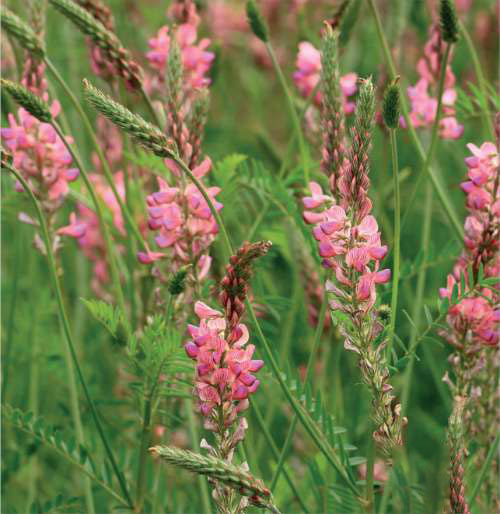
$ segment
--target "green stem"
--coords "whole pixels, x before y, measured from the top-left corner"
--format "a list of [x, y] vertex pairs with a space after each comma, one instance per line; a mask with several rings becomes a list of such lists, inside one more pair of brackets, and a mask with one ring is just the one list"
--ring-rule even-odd
[[98, 220], [105, 244], [111, 275], [113, 286], [120, 309], [125, 316], [127, 312], [115, 253], [113, 249], [111, 236], [107, 225], [104, 219], [104, 215], [100, 201], [87, 173], [79, 157], [74, 151], [72, 147], [68, 142], [57, 123], [53, 120], [51, 124], [54, 129], [69, 151], [81, 174], [83, 180], [93, 203], [95, 212]]
[[400, 213], [400, 197], [399, 174], [397, 144], [395, 130], [390, 128], [390, 139], [392, 155], [393, 167], [394, 199], [394, 219], [393, 264], [393, 280], [391, 304], [391, 317], [389, 331], [390, 337], [389, 352], [394, 340], [396, 319], [397, 315], [399, 280], [400, 268], [400, 237], [401, 231], [400, 222], [401, 218]]
[[137, 482], [136, 497], [135, 512], [142, 512], [144, 501], [146, 480], [146, 476], [148, 452], [150, 445], [151, 419], [152, 401], [151, 392], [148, 392], [144, 405], [143, 426], [141, 438]]
[[[419, 271], [417, 280], [417, 284], [414, 307], [412, 314], [412, 318], [414, 322], [414, 327], [412, 324], [411, 331], [409, 349], [410, 356], [404, 376], [402, 394], [401, 393], [402, 416], [405, 416], [407, 412], [415, 359], [415, 349], [418, 331], [420, 326], [427, 270], [426, 266], [422, 266]], [[425, 198], [424, 218], [423, 220], [421, 242], [420, 242], [424, 257], [422, 262], [425, 262], [428, 254], [430, 242], [432, 213], [432, 189], [428, 183], [426, 187]]]
[[472, 509], [479, 491], [494, 458], [500, 441], [500, 435], [497, 433], [496, 437], [489, 450], [485, 461], [482, 467], [478, 478], [470, 494], [469, 499], [469, 508], [472, 512]]
[[[195, 418], [193, 413], [193, 409], [192, 400], [188, 399], [185, 404], [186, 405], [189, 428], [193, 446], [198, 453], [200, 449], [199, 444], [199, 439], [197, 427]], [[206, 480], [201, 474], [198, 478], [198, 482], [203, 508], [203, 514], [208, 514], [212, 513], [211, 504]]]
[[470, 54], [477, 79], [482, 98], [480, 104], [482, 115], [483, 124], [486, 132], [491, 140], [494, 140], [494, 130], [492, 121], [489, 115], [487, 102], [488, 96], [485, 78], [483, 73], [481, 64], [472, 40], [464, 24], [459, 19], [459, 29], [464, 39]]
[[67, 348], [73, 361], [80, 382], [91, 411], [92, 416], [110, 462], [119, 482], [120, 486], [130, 508], [133, 508], [133, 503], [128, 492], [127, 486], [124, 478], [118, 467], [110, 446], [105, 435], [93, 401], [91, 397], [82, 372], [76, 352], [72, 334], [64, 303], [56, 266], [55, 260], [45, 219], [37, 200], [30, 188], [28, 184], [20, 173], [11, 166], [5, 166], [16, 178], [21, 184], [30, 197], [38, 217], [45, 245], [49, 270], [52, 280], [57, 302], [60, 317], [67, 344]]
[[5, 351], [2, 360], [3, 367], [1, 393], [1, 399], [2, 403], [5, 403], [10, 367], [10, 356], [13, 345], [13, 339], [15, 324], [15, 319], [20, 271], [22, 268], [21, 248], [23, 244], [23, 233], [22, 231], [16, 246], [13, 276], [12, 292], [10, 304], [8, 312], [8, 317], [7, 326], [5, 331], [6, 335]]
[[[430, 165], [431, 160], [429, 160], [419, 139], [408, 113], [408, 109], [404, 92], [399, 84], [401, 101], [401, 110], [407, 126], [411, 141], [416, 150], [419, 157], [422, 162], [422, 166], [416, 184], [424, 174], [427, 174], [436, 192], [440, 202], [450, 222], [457, 238], [461, 243], [463, 240], [463, 228], [459, 221], [457, 214], [446, 193], [438, 179], [434, 170]], [[391, 54], [383, 29], [379, 13], [376, 5], [375, 0], [367, 0], [375, 20], [377, 34], [382, 47], [391, 80], [396, 80], [397, 74]], [[441, 103], [442, 92], [438, 97], [439, 107]], [[443, 62], [447, 63], [447, 55]], [[435, 120], [439, 119], [438, 113]], [[449, 53], [449, 47], [446, 52]]]
[[104, 175], [129, 226], [143, 249], [147, 250], [147, 246], [132, 216], [117, 190], [108, 162], [103, 153], [91, 124], [80, 103], [50, 60], [44, 56], [44, 61], [51, 72], [69, 97], [76, 109], [91, 140], [101, 163]]
[[[38, 320], [38, 310], [37, 295], [32, 295], [31, 300], [32, 306], [30, 323], [31, 323], [28, 337], [31, 344], [31, 354], [29, 372], [29, 388], [28, 411], [33, 413], [36, 418], [39, 414], [39, 394], [38, 390], [40, 365], [39, 367], [39, 353], [38, 336], [36, 331]], [[31, 512], [31, 507], [36, 497], [37, 492], [38, 464], [37, 452], [31, 455], [29, 466], [28, 489], [28, 497], [26, 505], [26, 512]], [[87, 507], [93, 507], [92, 496], [86, 497], [87, 503]], [[87, 493], [87, 487], [85, 492]]]
[[[280, 453], [268, 429], [259, 407], [255, 403], [251, 401], [251, 404], [258, 424], [260, 429], [264, 435], [264, 437], [276, 460], [279, 461]], [[283, 463], [282, 467], [284, 476], [292, 492], [301, 506], [302, 510], [305, 514], [309, 512], [304, 501], [296, 487], [292, 481], [291, 476], [288, 470]]]
[[[316, 356], [324, 327], [326, 313], [326, 309], [328, 302], [327, 292], [325, 290], [321, 306], [311, 351], [309, 357], [306, 370], [304, 382], [304, 388], [306, 387], [311, 377], [312, 371], [312, 367], [315, 361]], [[275, 489], [279, 477], [285, 461], [286, 455], [289, 449], [296, 427], [298, 419], [296, 414], [293, 419], [286, 437], [271, 484], [271, 492]]]
[[[294, 397], [286, 383], [278, 364], [264, 335], [256, 317], [253, 307], [247, 298], [245, 304], [251, 320], [256, 329], [258, 337], [261, 342], [263, 349], [272, 371], [280, 386], [287, 400], [295, 411], [304, 427], [315, 443], [325, 456], [329, 463], [335, 468], [351, 490], [357, 496], [359, 496], [358, 489], [347, 473], [339, 458], [330, 447], [323, 434], [318, 432], [311, 424], [303, 411], [303, 409], [298, 400]], [[229, 236], [220, 216], [204, 187], [179, 156], [172, 154], [171, 157], [195, 185], [204, 198], [219, 227], [228, 255], [228, 259], [234, 252]]]
[[266, 42], [265, 45], [271, 60], [281, 86], [285, 94], [294, 130], [298, 141], [302, 164], [304, 171], [304, 177], [306, 188], [310, 180], [309, 173], [309, 158], [307, 148], [303, 136], [299, 118], [289, 89], [287, 83], [275, 54], [274, 50], [270, 42]]

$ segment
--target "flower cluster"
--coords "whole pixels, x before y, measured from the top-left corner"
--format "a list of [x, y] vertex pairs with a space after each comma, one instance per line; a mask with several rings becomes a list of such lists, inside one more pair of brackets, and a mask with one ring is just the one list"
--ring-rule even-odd
[[[310, 42], [301, 42], [299, 45], [299, 50], [296, 61], [297, 70], [293, 74], [294, 81], [301, 95], [306, 99], [314, 90], [319, 82], [321, 74], [321, 53]], [[342, 102], [345, 114], [352, 114], [355, 109], [355, 103], [349, 98], [357, 92], [357, 81], [358, 77], [356, 73], [349, 73], [340, 77], [339, 83], [342, 94]], [[314, 101], [317, 106], [320, 106], [322, 102], [322, 94], [319, 90], [314, 97]]]
[[445, 333], [446, 340], [460, 349], [466, 343], [470, 348], [479, 345], [495, 345], [499, 342], [498, 327], [500, 320], [500, 294], [495, 287], [482, 287], [476, 292], [471, 292], [477, 285], [470, 282], [469, 269], [472, 269], [472, 278], [476, 282], [480, 267], [485, 277], [497, 277], [500, 272], [500, 242], [499, 237], [500, 219], [499, 157], [497, 147], [492, 142], [486, 142], [479, 148], [471, 143], [467, 146], [473, 155], [465, 159], [468, 170], [468, 180], [460, 184], [467, 197], [466, 205], [469, 212], [465, 222], [464, 250], [447, 281], [447, 287], [440, 290], [441, 296], [451, 298], [453, 287], [460, 288], [461, 276], [465, 277], [466, 290], [458, 293], [469, 296], [450, 308], [447, 321], [454, 331]]
[[247, 297], [252, 261], [265, 254], [270, 246], [268, 242], [253, 243], [245, 243], [231, 259], [226, 269], [226, 274], [221, 283], [220, 303], [224, 310], [224, 314], [199, 301], [195, 305], [195, 312], [200, 320], [199, 326], [187, 325], [191, 338], [185, 345], [186, 354], [197, 362], [196, 373], [195, 391], [199, 404], [199, 409], [205, 418], [205, 427], [218, 435], [218, 456], [230, 461], [234, 447], [244, 436], [246, 424], [243, 418], [232, 435], [228, 429], [235, 421], [239, 413], [247, 408], [249, 404], [248, 397], [256, 391], [259, 386], [259, 381], [254, 374], [260, 370], [264, 361], [252, 359], [256, 346], [248, 344], [249, 334], [246, 324], [240, 323], [244, 312], [244, 303]]
[[[195, 23], [196, 19], [190, 18], [188, 23], [183, 23], [176, 28], [173, 35], [181, 50], [182, 64], [184, 71], [185, 89], [189, 91], [210, 85], [210, 79], [207, 74], [215, 57], [214, 53], [207, 51], [210, 41], [207, 37], [197, 43], [197, 27]], [[149, 62], [155, 71], [155, 76], [152, 81], [151, 87], [154, 89], [159, 87], [163, 83], [166, 65], [168, 58], [171, 45], [172, 31], [168, 26], [163, 26], [159, 30], [156, 36], [149, 40], [150, 51], [146, 55]]]
[[330, 303], [332, 311], [346, 315], [340, 327], [346, 349], [354, 351], [359, 355], [359, 361], [364, 380], [372, 391], [373, 415], [377, 427], [374, 437], [388, 458], [393, 448], [402, 444], [401, 430], [406, 421], [400, 417], [400, 406], [391, 394], [392, 386], [388, 383], [389, 373], [383, 355], [384, 342], [375, 347], [373, 343], [384, 327], [377, 318], [376, 301], [376, 285], [390, 281], [390, 269], [380, 269], [380, 264], [387, 252], [387, 247], [381, 244], [381, 239], [376, 220], [371, 214], [371, 202], [368, 197], [369, 180], [368, 175], [369, 163], [368, 158], [374, 114], [374, 97], [372, 84], [369, 80], [363, 81], [357, 106], [355, 123], [351, 133], [352, 143], [343, 166], [337, 170], [337, 179], [334, 184], [336, 188], [331, 195], [324, 194], [319, 184], [310, 182], [311, 195], [302, 199], [305, 207], [304, 216], [305, 222], [314, 225], [313, 234], [319, 245], [319, 253], [323, 260], [323, 265], [335, 273], [336, 283], [328, 281], [326, 287], [333, 297]]
[[[103, 285], [109, 283], [109, 273], [106, 246], [97, 215], [94, 210], [86, 205], [78, 203], [78, 216], [75, 212], [70, 215], [70, 224], [58, 230], [58, 234], [75, 238], [83, 253], [93, 264], [93, 271], [92, 288], [100, 297], [104, 296]], [[121, 236], [126, 235], [121, 209], [110, 187], [101, 175], [91, 174], [90, 178], [96, 193], [102, 202], [111, 212], [114, 227]], [[114, 182], [119, 195], [124, 201], [125, 197], [124, 173], [120, 171], [114, 174]], [[121, 247], [117, 245], [117, 250], [122, 251]]]
[[[180, 171], [174, 162], [167, 159], [167, 164], [177, 182], [177, 186], [170, 186], [164, 179], [158, 178], [160, 190], [147, 197], [149, 218], [148, 223], [150, 229], [159, 233], [154, 239], [161, 249], [172, 248], [171, 256], [175, 270], [186, 264], [194, 262], [198, 264], [197, 278], [202, 279], [207, 273], [210, 267], [211, 259], [206, 252], [218, 231], [218, 227], [206, 201], [193, 183], [185, 183], [180, 180]], [[211, 169], [211, 160], [207, 158], [192, 171], [195, 177], [201, 180]], [[139, 253], [139, 260], [146, 264], [168, 256], [161, 252]], [[216, 187], [208, 187], [207, 193], [218, 211], [222, 208], [222, 204], [216, 201], [215, 197], [221, 190]]]
[[[79, 169], [71, 167], [72, 160], [71, 156], [63, 142], [50, 124], [39, 121], [25, 110], [20, 107], [17, 118], [10, 112], [8, 116], [9, 128], [1, 128], [1, 135], [5, 145], [13, 154], [13, 166], [19, 170], [28, 182], [32, 190], [48, 213], [52, 213], [58, 209], [69, 191], [68, 182], [74, 181], [79, 176]], [[54, 118], [60, 113], [60, 103], [54, 100], [51, 105], [51, 113]], [[17, 183], [16, 187], [19, 191], [23, 190], [21, 185]]]
[[[415, 86], [408, 87], [408, 94], [411, 106], [410, 119], [415, 128], [424, 127], [432, 125], [436, 117], [438, 101], [429, 94], [429, 88], [437, 88], [440, 72], [444, 46], [441, 39], [439, 27], [436, 23], [430, 30], [430, 37], [424, 48], [424, 57], [420, 58], [417, 64], [417, 70], [420, 77]], [[459, 139], [463, 133], [464, 127], [456, 121], [454, 105], [457, 97], [457, 92], [454, 88], [455, 78], [450, 65], [446, 66], [444, 89], [442, 98], [443, 108], [443, 115], [440, 121], [440, 136], [444, 139]]]

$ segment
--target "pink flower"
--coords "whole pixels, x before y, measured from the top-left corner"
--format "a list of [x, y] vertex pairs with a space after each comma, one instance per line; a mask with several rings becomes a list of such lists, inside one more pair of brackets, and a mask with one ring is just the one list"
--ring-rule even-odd
[[[407, 91], [410, 100], [411, 108], [409, 115], [411, 121], [415, 128], [431, 126], [436, 118], [437, 110], [437, 99], [429, 95], [429, 88], [437, 89], [441, 65], [440, 59], [442, 55], [442, 44], [439, 33], [439, 28], [435, 23], [430, 30], [430, 37], [424, 48], [424, 57], [417, 62], [417, 71], [420, 77], [415, 86], [409, 87]], [[445, 75], [444, 90], [442, 98], [443, 110], [443, 116], [440, 122], [440, 136], [444, 139], [457, 139], [462, 136], [464, 128], [456, 119], [454, 106], [457, 96], [456, 90], [454, 88], [455, 78], [450, 65], [447, 65]], [[401, 126], [406, 127], [406, 123], [402, 120]]]
[[[44, 207], [50, 211], [54, 211], [59, 207], [69, 191], [68, 183], [78, 178], [79, 170], [71, 167], [72, 159], [70, 154], [65, 145], [50, 124], [40, 122], [26, 111], [20, 107], [17, 121], [13, 114], [9, 113], [9, 127], [0, 129], [0, 133], [4, 144], [13, 153], [13, 164], [28, 182], [33, 192], [43, 203]], [[55, 118], [61, 109], [58, 102], [54, 101], [51, 107], [52, 114]], [[71, 143], [72, 139], [68, 136], [67, 140]], [[18, 186], [19, 191], [23, 188]]]
[[[169, 249], [168, 254], [156, 254], [156, 259], [168, 256], [172, 257], [174, 270], [195, 260], [198, 264], [197, 276], [199, 280], [207, 274], [211, 260], [207, 258], [206, 253], [215, 236], [218, 232], [218, 227], [207, 203], [194, 184], [190, 183], [185, 184], [177, 179], [178, 187], [170, 186], [167, 181], [159, 178], [158, 182], [160, 189], [147, 197], [148, 211], [149, 216], [148, 225], [150, 229], [157, 232], [155, 239], [157, 245], [162, 249]], [[200, 180], [208, 173], [211, 167], [211, 161], [207, 158], [199, 165], [193, 169], [193, 174]], [[222, 204], [216, 200], [216, 196], [221, 190], [216, 187], [209, 187], [206, 192], [217, 210], [222, 209]], [[179, 171], [175, 163], [168, 161], [166, 163], [176, 179]], [[149, 263], [150, 257], [143, 255], [139, 255], [139, 260], [144, 263]]]
[[[189, 23], [185, 23], [178, 26], [175, 32], [175, 38], [180, 47], [185, 79], [185, 86], [188, 91], [207, 86], [210, 84], [210, 79], [206, 76], [215, 57], [214, 53], [207, 51], [211, 40], [205, 38], [196, 44], [197, 34], [197, 29], [195, 25]], [[158, 80], [162, 83], [170, 48], [170, 42], [171, 34], [168, 26], [162, 26], [155, 37], [150, 39], [148, 44], [151, 50], [147, 52], [146, 56], [151, 65], [156, 71], [158, 75]]]
[[260, 370], [264, 361], [252, 359], [255, 349], [255, 345], [247, 345], [249, 337], [247, 327], [243, 324], [237, 324], [232, 333], [225, 337], [226, 323], [222, 313], [199, 301], [195, 305], [195, 312], [200, 320], [199, 326], [189, 325], [188, 330], [192, 339], [185, 344], [185, 349], [188, 356], [197, 362], [196, 371], [197, 375], [195, 387], [201, 413], [208, 418], [219, 416], [214, 410], [217, 406], [222, 407], [226, 410], [225, 422], [227, 426], [233, 422], [237, 413], [243, 408], [247, 407], [246, 399], [258, 389], [259, 382], [253, 374]]
[[479, 288], [477, 284], [470, 283], [470, 269], [475, 277], [481, 265], [485, 277], [497, 277], [500, 272], [500, 243], [498, 231], [500, 212], [498, 208], [500, 193], [497, 181], [499, 161], [497, 147], [493, 143], [487, 142], [479, 147], [472, 144], [466, 145], [473, 154], [465, 159], [468, 170], [468, 181], [462, 183], [461, 187], [467, 196], [466, 204], [469, 212], [464, 225], [464, 250], [457, 262], [452, 275], [448, 275], [447, 288], [440, 289], [441, 296], [446, 296], [451, 302], [452, 288], [457, 282], [460, 287], [461, 277], [465, 277], [466, 291], [461, 291], [459, 286], [459, 294], [468, 296], [449, 309], [447, 321], [452, 328], [451, 333], [444, 334], [447, 340], [456, 346], [460, 346], [466, 341], [470, 344], [496, 345], [498, 341], [498, 329], [500, 296], [497, 288], [483, 287]]

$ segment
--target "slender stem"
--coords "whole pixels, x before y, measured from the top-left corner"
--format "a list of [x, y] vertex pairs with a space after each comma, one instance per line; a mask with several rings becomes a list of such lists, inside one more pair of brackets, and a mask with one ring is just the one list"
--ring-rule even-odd
[[141, 84], [140, 93], [140, 94], [144, 101], [146, 105], [156, 124], [160, 127], [162, 126], [161, 122], [155, 109], [150, 98], [142, 85]]
[[7, 326], [5, 331], [6, 335], [6, 342], [4, 346], [5, 350], [2, 360], [3, 367], [1, 391], [1, 400], [4, 404], [6, 400], [6, 394], [10, 368], [10, 356], [13, 345], [13, 340], [15, 324], [15, 317], [19, 285], [20, 270], [22, 269], [22, 260], [21, 253], [23, 242], [23, 232], [21, 232], [16, 248], [13, 275], [12, 291], [10, 304], [8, 312], [8, 317]]
[[6, 169], [12, 173], [21, 184], [30, 197], [38, 217], [45, 245], [49, 270], [52, 280], [56, 297], [59, 313], [68, 348], [74, 364], [80, 382], [91, 411], [92, 416], [110, 462], [119, 482], [120, 486], [130, 508], [133, 508], [133, 503], [128, 492], [128, 489], [124, 478], [118, 467], [110, 446], [105, 435], [93, 401], [91, 397], [82, 372], [76, 352], [72, 334], [64, 303], [53, 252], [45, 218], [35, 197], [28, 184], [20, 173], [12, 167], [7, 165]]
[[[440, 202], [451, 224], [457, 238], [461, 243], [463, 240], [463, 228], [458, 219], [456, 212], [447, 195], [430, 164], [432, 160], [428, 160], [423, 147], [418, 137], [412, 122], [409, 116], [405, 96], [399, 84], [401, 96], [401, 110], [406, 123], [411, 140], [423, 165], [420, 171], [416, 184], [424, 174], [427, 174], [438, 196]], [[367, 0], [375, 20], [377, 34], [382, 47], [386, 62], [389, 69], [389, 75], [392, 80], [396, 79], [397, 74], [388, 44], [383, 29], [379, 13], [376, 5], [375, 0]], [[441, 93], [437, 102], [441, 102]], [[436, 115], [436, 121], [440, 116]], [[447, 58], [443, 60], [447, 62]]]
[[[40, 369], [39, 362], [39, 339], [36, 331], [38, 320], [38, 296], [34, 295], [31, 298], [32, 309], [31, 310], [30, 328], [28, 338], [31, 344], [31, 354], [29, 370], [29, 389], [28, 410], [37, 418], [39, 414], [39, 393], [38, 389], [39, 383], [39, 373]], [[35, 499], [37, 493], [38, 461], [37, 452], [31, 455], [29, 466], [28, 491], [26, 507], [26, 512], [30, 512], [32, 503]], [[87, 503], [87, 507], [93, 507], [91, 495]]]
[[[265, 438], [275, 458], [279, 463], [280, 454], [278, 449], [268, 429], [259, 407], [253, 402], [251, 402], [252, 407], [256, 417], [257, 423]], [[287, 481], [292, 492], [300, 504], [303, 512], [306, 514], [309, 512], [304, 501], [296, 487], [292, 481], [290, 474], [287, 469], [283, 462], [282, 468], [284, 476]]]
[[74, 151], [72, 147], [68, 142], [56, 121], [52, 121], [51, 124], [70, 153], [80, 172], [83, 180], [93, 203], [95, 212], [98, 220], [105, 244], [111, 275], [113, 286], [120, 309], [125, 316], [127, 312], [115, 253], [113, 249], [111, 236], [107, 225], [105, 221], [101, 203], [86, 171], [78, 155]]
[[390, 130], [390, 139], [392, 155], [394, 192], [394, 217], [393, 266], [393, 279], [391, 305], [391, 315], [389, 331], [390, 342], [389, 349], [392, 345], [394, 340], [398, 301], [399, 278], [400, 268], [400, 237], [401, 231], [400, 222], [401, 218], [400, 209], [400, 197], [399, 174], [397, 146], [397, 142], [394, 128]]
[[270, 42], [266, 42], [265, 45], [272, 62], [273, 66], [286, 97], [291, 119], [298, 142], [304, 173], [304, 178], [306, 186], [309, 182], [309, 158], [307, 149], [302, 132], [299, 118], [289, 89], [287, 83], [275, 54], [274, 50]]
[[[199, 439], [197, 427], [195, 418], [193, 413], [193, 409], [192, 400], [188, 399], [185, 404], [187, 413], [189, 428], [193, 446], [198, 453], [200, 449], [199, 444]], [[210, 514], [212, 511], [208, 488], [206, 479], [200, 475], [198, 478], [198, 482], [203, 508], [203, 514]]]
[[[409, 349], [410, 357], [405, 372], [401, 397], [402, 413], [403, 417], [407, 412], [415, 359], [415, 349], [417, 336], [420, 326], [427, 270], [426, 266], [422, 266], [419, 271], [417, 281], [414, 308], [412, 314], [412, 318], [414, 322], [414, 327], [412, 324], [411, 331]], [[422, 228], [421, 242], [420, 242], [424, 257], [423, 262], [425, 262], [429, 250], [431, 231], [432, 209], [432, 191], [430, 184], [426, 184], [425, 199], [424, 216]]]
[[143, 425], [140, 447], [138, 472], [137, 479], [136, 497], [135, 512], [142, 512], [144, 501], [146, 480], [146, 476], [148, 452], [150, 445], [151, 419], [152, 401], [152, 392], [148, 391], [148, 394], [145, 400], [144, 406]]
[[[323, 434], [318, 432], [311, 424], [304, 412], [299, 400], [293, 396], [285, 380], [268, 342], [262, 331], [257, 319], [252, 304], [247, 298], [245, 304], [251, 320], [256, 329], [258, 337], [262, 344], [266, 356], [272, 371], [280, 386], [287, 400], [295, 411], [304, 427], [315, 443], [325, 456], [330, 464], [335, 468], [355, 495], [359, 496], [358, 489], [347, 473], [339, 458], [324, 438]], [[178, 155], [172, 153], [171, 157], [195, 185], [204, 198], [220, 229], [228, 257], [233, 254], [233, 248], [226, 229], [219, 214], [204, 187]]]
[[372, 436], [370, 435], [369, 439], [367, 455], [366, 474], [366, 512], [372, 512], [374, 507], [374, 469], [376, 452], [375, 443]]
[[483, 73], [481, 64], [471, 37], [462, 21], [458, 22], [460, 31], [465, 41], [470, 54], [477, 79], [482, 98], [480, 104], [482, 115], [482, 119], [485, 130], [491, 140], [494, 140], [494, 132], [493, 123], [489, 114], [487, 102], [488, 96], [485, 78]]
[[495, 456], [500, 440], [500, 434], [497, 433], [496, 437], [489, 450], [485, 461], [480, 471], [479, 477], [474, 485], [469, 497], [469, 501], [468, 501], [471, 512], [481, 486], [485, 478], [489, 468]]
[[[326, 313], [326, 309], [328, 302], [327, 293], [325, 290], [317, 324], [312, 348], [309, 357], [306, 370], [304, 384], [304, 388], [306, 387], [311, 377], [313, 364], [318, 350], [322, 332], [323, 332]], [[279, 476], [283, 467], [284, 462], [295, 431], [298, 419], [296, 414], [293, 419], [286, 437], [271, 484], [271, 492], [275, 489]]]
[[47, 57], [44, 57], [44, 61], [51, 72], [69, 97], [76, 109], [92, 142], [101, 163], [104, 175], [112, 191], [129, 226], [143, 249], [147, 250], [147, 246], [132, 216], [117, 190], [108, 162], [103, 153], [91, 124], [80, 103], [53, 64]]

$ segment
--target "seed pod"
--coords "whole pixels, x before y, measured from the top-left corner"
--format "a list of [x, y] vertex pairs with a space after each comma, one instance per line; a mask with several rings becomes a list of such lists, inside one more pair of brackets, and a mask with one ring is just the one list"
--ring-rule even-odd
[[441, 36], [444, 41], [448, 43], [454, 43], [458, 41], [458, 22], [455, 8], [453, 0], [441, 0], [440, 9], [440, 16]]
[[384, 95], [383, 104], [383, 118], [385, 123], [387, 127], [391, 129], [395, 129], [399, 127], [400, 109], [400, 97], [399, 88], [396, 81], [388, 86]]

